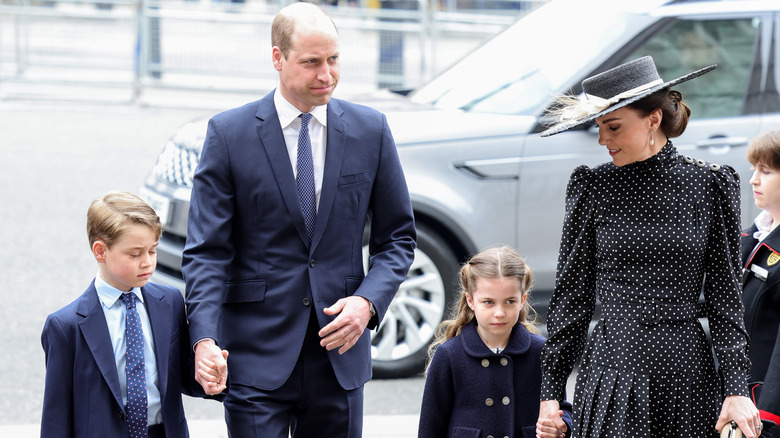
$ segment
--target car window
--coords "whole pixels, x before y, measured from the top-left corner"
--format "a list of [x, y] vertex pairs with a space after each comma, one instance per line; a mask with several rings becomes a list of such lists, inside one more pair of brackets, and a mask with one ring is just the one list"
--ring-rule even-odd
[[[551, 100], [551, 96], [574, 85], [581, 70], [609, 55], [614, 47], [620, 47], [637, 33], [659, 19], [630, 9], [634, 2], [617, 1], [610, 7], [594, 8], [585, 1], [572, 0], [548, 2], [524, 16], [515, 24], [410, 95], [413, 102], [431, 105], [443, 109], [459, 109], [471, 112], [526, 115], [538, 115]], [[669, 0], [649, 0], [641, 3], [645, 9]], [[583, 23], [599, 23], [584, 27]], [[576, 32], [576, 38], [572, 38], [572, 32]]]
[[696, 118], [710, 118], [733, 117], [751, 112], [748, 102], [749, 90], [755, 50], [760, 33], [759, 29], [760, 21], [757, 17], [727, 20], [679, 20], [655, 35], [619, 63], [647, 55], [653, 56], [660, 76], [665, 80], [672, 80], [694, 70], [713, 64], [719, 65], [716, 69], [699, 79], [677, 85], [673, 88], [681, 91], [685, 100], [693, 109]]

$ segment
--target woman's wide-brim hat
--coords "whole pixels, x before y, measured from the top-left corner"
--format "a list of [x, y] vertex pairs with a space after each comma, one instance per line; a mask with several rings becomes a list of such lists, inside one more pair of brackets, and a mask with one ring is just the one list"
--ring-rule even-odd
[[624, 107], [665, 88], [684, 82], [702, 75], [714, 69], [717, 65], [711, 65], [692, 72], [673, 80], [664, 82], [658, 74], [653, 58], [649, 55], [628, 62], [588, 78], [582, 82], [583, 94], [579, 96], [576, 102], [560, 109], [559, 119], [550, 127], [539, 135], [543, 137], [550, 136], [584, 124]]

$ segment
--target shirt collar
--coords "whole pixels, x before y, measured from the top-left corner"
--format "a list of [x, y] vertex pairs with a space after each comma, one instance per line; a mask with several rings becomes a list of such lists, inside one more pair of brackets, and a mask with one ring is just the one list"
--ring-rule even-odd
[[[282, 129], [287, 128], [302, 112], [285, 99], [277, 87], [274, 93], [274, 104]], [[327, 126], [327, 105], [323, 105], [317, 106], [309, 113], [323, 126]]]
[[762, 210], [756, 218], [755, 220], [755, 224], [758, 230], [754, 233], [753, 237], [759, 241], [762, 241], [766, 236], [770, 234], [772, 230], [770, 228], [772, 224], [773, 220], [772, 214], [767, 211]]
[[[110, 285], [101, 278], [100, 273], [97, 273], [95, 280], [95, 286], [99, 300], [107, 307], [110, 308], [119, 300], [124, 292]], [[140, 288], [136, 287], [131, 290], [141, 302], [144, 302]]]

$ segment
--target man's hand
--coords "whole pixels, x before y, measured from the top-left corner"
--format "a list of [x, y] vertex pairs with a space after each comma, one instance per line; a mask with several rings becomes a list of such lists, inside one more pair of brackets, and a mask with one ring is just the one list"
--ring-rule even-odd
[[372, 315], [369, 306], [369, 301], [363, 297], [357, 296], [350, 296], [339, 300], [333, 305], [323, 310], [328, 315], [338, 315], [335, 319], [320, 330], [319, 335], [322, 339], [320, 344], [328, 350], [339, 348], [338, 353], [343, 354], [355, 345], [366, 328], [369, 321]]
[[224, 350], [220, 350], [213, 340], [209, 339], [204, 339], [196, 344], [195, 351], [195, 362], [196, 366], [195, 375], [195, 380], [200, 384], [207, 395], [215, 395], [220, 393], [226, 389], [226, 385], [228, 373], [227, 364], [228, 351]]

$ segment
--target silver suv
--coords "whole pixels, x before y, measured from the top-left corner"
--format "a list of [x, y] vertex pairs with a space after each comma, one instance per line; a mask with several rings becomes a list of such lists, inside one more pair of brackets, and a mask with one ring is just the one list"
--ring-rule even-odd
[[[610, 160], [591, 125], [548, 138], [540, 138], [544, 113], [556, 93], [579, 92], [582, 79], [642, 55], [653, 55], [662, 78], [670, 79], [714, 62], [720, 66], [712, 73], [678, 87], [695, 111], [687, 132], [674, 142], [680, 152], [700, 159], [734, 166], [742, 176], [743, 224], [747, 225], [756, 214], [748, 179], [751, 171], [744, 157], [747, 142], [759, 132], [780, 127], [780, 5], [779, 1], [553, 0], [521, 17], [516, 23], [427, 84], [405, 97], [387, 93], [363, 102], [386, 112], [407, 177], [418, 227], [419, 246], [407, 281], [402, 285], [372, 343], [375, 377], [411, 376], [423, 368], [426, 348], [438, 323], [447, 315], [456, 295], [456, 271], [459, 263], [483, 247], [503, 242], [517, 247], [535, 270], [534, 305], [543, 317], [553, 284], [563, 213], [565, 188], [571, 171], [579, 164], [593, 165]], [[185, 239], [190, 189], [206, 129], [205, 119], [183, 126], [165, 146], [142, 191], [165, 221], [155, 281], [182, 287], [181, 254]]]

